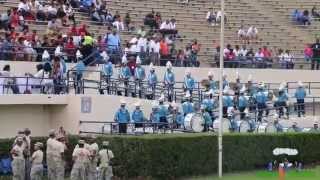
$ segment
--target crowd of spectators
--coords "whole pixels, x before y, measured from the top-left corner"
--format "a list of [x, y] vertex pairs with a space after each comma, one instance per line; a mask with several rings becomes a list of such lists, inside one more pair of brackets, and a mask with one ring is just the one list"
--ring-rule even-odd
[[[206, 18], [207, 21], [210, 25], [215, 26], [218, 24], [220, 24], [222, 15], [221, 9], [220, 11], [219, 9], [216, 13], [215, 10], [212, 8], [211, 7], [207, 13]], [[225, 23], [227, 22], [227, 18], [226, 13], [224, 13], [224, 17]]]
[[[264, 46], [255, 50], [253, 48], [249, 48], [245, 45], [240, 46], [235, 44], [234, 48], [229, 44], [223, 49], [224, 65], [225, 67], [234, 68], [248, 67], [263, 68], [270, 68], [276, 65], [280, 68], [285, 69], [293, 69], [295, 65], [295, 58], [293, 54], [290, 50], [286, 50], [278, 49], [277, 52], [266, 46]], [[215, 61], [219, 67], [219, 60], [220, 48], [218, 45], [216, 48]]]

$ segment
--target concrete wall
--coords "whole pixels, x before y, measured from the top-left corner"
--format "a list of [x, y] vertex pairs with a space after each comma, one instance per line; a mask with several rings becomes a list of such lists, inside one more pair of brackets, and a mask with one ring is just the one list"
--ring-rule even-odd
[[[0, 120], [1, 124], [0, 129], [0, 138], [8, 137], [12, 137], [16, 135], [17, 130], [22, 129], [27, 127], [31, 129], [34, 136], [42, 136], [47, 135], [48, 130], [52, 129], [56, 129], [62, 126], [71, 134], [77, 134], [79, 130], [86, 131], [95, 131], [101, 128], [103, 124], [83, 124], [80, 126], [79, 121], [106, 121], [110, 122], [113, 121], [114, 114], [120, 105], [120, 98], [116, 96], [107, 96], [92, 95], [88, 96], [84, 95], [71, 95], [51, 96], [52, 102], [50, 105], [45, 104], [41, 105], [42, 101], [47, 97], [43, 95], [32, 95], [33, 102], [26, 101], [27, 95], [12, 95], [11, 98], [4, 96], [0, 96]], [[83, 97], [91, 99], [91, 113], [83, 113], [81, 110], [81, 102]], [[151, 101], [141, 100], [142, 107], [146, 116], [149, 116], [151, 109]], [[134, 107], [134, 103], [138, 100], [133, 98], [124, 98], [127, 102], [128, 109], [132, 111]], [[59, 99], [65, 99], [65, 103], [60, 103]]]

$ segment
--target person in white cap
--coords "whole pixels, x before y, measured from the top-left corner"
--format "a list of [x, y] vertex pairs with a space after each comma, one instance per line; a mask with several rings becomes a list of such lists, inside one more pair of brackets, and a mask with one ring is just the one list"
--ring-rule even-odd
[[283, 127], [279, 122], [279, 118], [278, 120], [279, 115], [278, 114], [274, 114], [274, 120], [273, 125], [276, 129], [277, 132], [283, 132]]
[[130, 69], [127, 64], [128, 61], [127, 60], [126, 54], [124, 54], [122, 58], [122, 62], [121, 66], [119, 70], [119, 79], [124, 83], [125, 89], [125, 96], [128, 96], [128, 90], [129, 80], [131, 76], [131, 72]]
[[298, 83], [298, 87], [295, 92], [294, 97], [296, 98], [297, 104], [298, 117], [301, 117], [301, 113], [304, 117], [305, 115], [305, 100], [304, 100], [306, 96], [306, 91], [302, 82], [300, 80]]
[[75, 83], [76, 93], [79, 94], [80, 94], [82, 90], [82, 86], [83, 82], [82, 84], [83, 75], [86, 69], [86, 67], [84, 63], [82, 58], [80, 58], [77, 63], [75, 67], [76, 71], [76, 76]]
[[152, 94], [151, 94], [152, 96], [148, 99], [153, 99], [155, 93], [156, 87], [158, 80], [157, 76], [155, 72], [155, 66], [154, 68], [153, 63], [150, 63], [150, 67], [149, 65], [150, 71], [147, 78], [148, 85], [148, 89], [151, 89]]
[[253, 98], [256, 104], [256, 107], [258, 111], [258, 117], [257, 119], [260, 123], [262, 120], [262, 116], [264, 111], [266, 111], [266, 116], [268, 116], [269, 112], [268, 108], [267, 110], [267, 105], [266, 103], [268, 99], [267, 94], [265, 92], [264, 87], [264, 83], [262, 82], [260, 82], [258, 86], [258, 91], [254, 94]]
[[252, 76], [253, 75], [249, 74], [247, 82], [247, 89], [248, 95], [252, 97], [253, 96], [257, 93], [258, 89], [258, 87], [253, 83]]
[[23, 138], [22, 136], [18, 136], [16, 140], [16, 143], [11, 150], [10, 153], [13, 159], [12, 164], [11, 162], [13, 176], [12, 180], [24, 180], [25, 178], [25, 161], [23, 152], [24, 150], [22, 146], [23, 144]]
[[188, 92], [186, 92], [186, 94], [184, 98], [184, 101], [181, 106], [182, 106], [182, 111], [185, 118], [188, 114], [195, 112], [194, 111], [194, 104], [192, 103], [192, 99], [190, 93]]
[[137, 102], [133, 105], [135, 106], [135, 110], [133, 110], [131, 117], [132, 120], [135, 124], [135, 128], [139, 128], [144, 126], [143, 125], [142, 122], [143, 124], [145, 117], [144, 119], [144, 115], [141, 109], [141, 104], [139, 100], [138, 102]]
[[159, 124], [159, 128], [167, 127], [166, 123], [168, 123], [167, 118], [168, 113], [169, 115], [168, 111], [168, 107], [164, 104], [164, 96], [163, 93], [159, 99], [159, 102], [158, 111], [160, 123], [164, 123], [160, 125]]
[[138, 87], [139, 90], [139, 98], [142, 98], [142, 84], [145, 79], [146, 75], [145, 73], [145, 69], [141, 66], [141, 60], [139, 56], [137, 56], [136, 59], [136, 67], [134, 71], [134, 75], [135, 81], [137, 87], [135, 88], [135, 92]]
[[212, 95], [210, 91], [209, 92], [205, 92], [204, 95], [204, 97], [201, 104], [202, 105], [206, 108], [205, 109], [210, 115], [212, 119], [213, 120], [214, 120], [214, 116], [213, 111], [215, 107], [215, 104], [214, 99], [210, 98], [211, 94]]
[[56, 180], [64, 180], [65, 176], [65, 167], [64, 154], [66, 149], [66, 145], [64, 143], [65, 141], [64, 136], [60, 135], [56, 137], [56, 141], [54, 143], [53, 150], [54, 148], [53, 159], [55, 166], [55, 168]]
[[186, 71], [184, 79], [184, 88], [186, 93], [188, 91], [192, 97], [192, 93], [195, 87], [195, 81], [193, 77], [191, 75], [191, 70], [188, 68]]
[[308, 132], [315, 133], [320, 133], [319, 124], [318, 120], [317, 122], [316, 120], [313, 125], [313, 128]]
[[[99, 148], [98, 144], [95, 142], [96, 138], [96, 136], [95, 135], [89, 135], [88, 139], [87, 137], [88, 144], [85, 143], [85, 149], [86, 147], [89, 151], [90, 155], [90, 161], [88, 163], [87, 172], [87, 176], [86, 180], [95, 180], [96, 178], [96, 172], [98, 160], [98, 156]], [[87, 148], [86, 146], [87, 144]]]
[[115, 122], [119, 123], [119, 133], [125, 133], [123, 134], [127, 133], [127, 123], [131, 122], [130, 121], [130, 114], [126, 107], [126, 101], [122, 99], [120, 103], [121, 103], [121, 106], [116, 113], [114, 118]]
[[74, 150], [72, 154], [73, 165], [72, 170], [70, 175], [70, 179], [73, 180], [87, 180], [86, 173], [88, 172], [87, 165], [87, 161], [88, 163], [91, 159], [89, 150], [84, 147], [85, 143], [85, 141], [83, 140], [79, 140], [78, 145]]
[[213, 93], [217, 90], [217, 83], [214, 79], [214, 76], [212, 71], [209, 71], [208, 73], [209, 87], [209, 92], [210, 90], [212, 94]]
[[277, 109], [279, 112], [279, 118], [281, 118], [284, 114], [284, 107], [286, 110], [286, 114], [288, 119], [289, 117], [289, 108], [287, 103], [289, 99], [289, 97], [286, 91], [285, 92], [285, 88], [281, 85], [280, 84], [279, 91], [279, 95], [274, 104], [274, 105]]
[[109, 142], [107, 141], [103, 141], [102, 144], [102, 148], [99, 152], [99, 160], [100, 164], [99, 165], [100, 172], [99, 176], [99, 180], [111, 180], [111, 179], [113, 176], [112, 166], [111, 161], [114, 157], [114, 156], [113, 152], [109, 149]]
[[177, 104], [174, 102], [171, 104], [172, 108], [172, 116], [173, 122], [176, 128], [184, 128], [184, 117], [182, 113], [180, 111], [179, 113], [179, 108]]
[[245, 95], [246, 89], [244, 85], [243, 86], [240, 90], [240, 95], [238, 99], [237, 107], [240, 112], [240, 119], [243, 120], [246, 116], [245, 109], [248, 108], [248, 99]]
[[233, 90], [234, 90], [234, 92], [235, 96], [239, 96], [240, 92], [241, 87], [242, 89], [241, 79], [240, 75], [238, 71], [236, 71], [236, 84]]
[[83, 58], [83, 56], [80, 50], [77, 50], [76, 53], [76, 57], [77, 61], [84, 59]]
[[45, 62], [50, 62], [50, 56], [47, 50], [44, 50], [44, 51], [42, 55], [42, 61]]
[[110, 94], [110, 82], [111, 78], [113, 75], [113, 65], [111, 61], [111, 58], [107, 58], [109, 59], [104, 61], [106, 61], [103, 67], [103, 73], [107, 86], [107, 93]]
[[34, 151], [32, 155], [32, 165], [30, 174], [31, 180], [42, 180], [43, 178], [43, 150], [42, 152], [43, 144], [40, 142], [36, 142], [34, 146]]
[[223, 98], [222, 96], [223, 104], [223, 117], [226, 118], [228, 117], [228, 113], [227, 112], [228, 108], [229, 108], [234, 106], [234, 100], [232, 96], [230, 96], [230, 90], [229, 86], [226, 86], [223, 91]]
[[175, 76], [172, 70], [172, 65], [170, 61], [168, 61], [166, 65], [166, 71], [164, 75], [164, 84], [168, 92], [168, 98], [169, 102], [171, 102], [173, 98], [172, 96], [173, 96], [174, 87], [175, 83]]
[[153, 123], [159, 123], [160, 121], [160, 116], [158, 110], [158, 103], [156, 100], [152, 102], [152, 112], [151, 112], [149, 117], [149, 121]]
[[46, 151], [46, 157], [48, 176], [48, 180], [54, 180], [56, 177], [56, 173], [54, 159], [54, 148], [56, 141], [55, 136], [55, 130], [50, 130], [49, 133], [49, 137], [46, 143], [47, 146]]
[[206, 109], [204, 105], [201, 105], [200, 107], [200, 111], [202, 118], [203, 116], [204, 122], [204, 132], [210, 131], [209, 130], [211, 126], [212, 128], [213, 123], [213, 120], [210, 115], [205, 109]]
[[224, 90], [226, 86], [229, 86], [229, 81], [227, 80], [227, 76], [224, 72], [223, 75], [223, 88]]

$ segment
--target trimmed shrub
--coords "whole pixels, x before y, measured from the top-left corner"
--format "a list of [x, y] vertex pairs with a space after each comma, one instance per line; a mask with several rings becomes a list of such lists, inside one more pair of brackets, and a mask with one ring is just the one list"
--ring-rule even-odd
[[[205, 134], [180, 134], [178, 135], [158, 135], [136, 136], [103, 136], [96, 138], [99, 145], [105, 140], [109, 140], [111, 144], [110, 148], [115, 153], [114, 166], [114, 171], [115, 175], [126, 179], [140, 176], [164, 179], [174, 179], [180, 177], [211, 174], [217, 172], [218, 158], [218, 151], [217, 136]], [[278, 147], [283, 148], [296, 148], [299, 152], [298, 156], [289, 157], [290, 161], [300, 160], [305, 164], [315, 163], [320, 161], [320, 134], [297, 134], [234, 134], [224, 135], [223, 140], [223, 164], [224, 172], [250, 170], [263, 167], [269, 162], [284, 157], [274, 157], [272, 153], [273, 149]], [[69, 139], [68, 150], [66, 154], [69, 171], [71, 166], [71, 157], [72, 151], [77, 142], [78, 137], [70, 135]], [[8, 154], [12, 143], [12, 139], [2, 139], [0, 142], [0, 155]], [[45, 137], [32, 138], [32, 142], [40, 141], [45, 143], [46, 139]]]

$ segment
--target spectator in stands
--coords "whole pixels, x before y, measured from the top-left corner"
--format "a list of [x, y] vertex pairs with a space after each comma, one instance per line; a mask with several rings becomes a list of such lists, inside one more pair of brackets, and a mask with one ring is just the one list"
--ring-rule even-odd
[[273, 60], [272, 59], [272, 54], [271, 50], [266, 47], [268, 46], [264, 46], [262, 49], [262, 50], [264, 61], [267, 65], [268, 67], [268, 63], [270, 68], [272, 65]]
[[114, 54], [118, 53], [118, 52], [120, 49], [121, 44], [120, 37], [116, 30], [114, 30], [113, 29], [112, 34], [107, 34], [106, 38], [105, 40], [108, 47], [108, 52], [109, 50], [108, 54]]
[[89, 12], [91, 7], [92, 7], [93, 3], [93, 0], [81, 0], [80, 3], [80, 8], [79, 6], [80, 10], [80, 11], [85, 12]]
[[282, 69], [286, 69], [285, 53], [282, 49], [281, 49], [279, 49], [278, 52], [278, 61], [280, 65], [280, 66]]
[[182, 66], [186, 67], [185, 64], [185, 55], [183, 50], [181, 49], [179, 49], [178, 52], [175, 63], [176, 68], [177, 67], [184, 67]]
[[124, 18], [124, 25], [128, 32], [129, 31], [131, 30], [130, 26], [131, 22], [131, 18], [129, 13], [127, 12]]
[[124, 29], [124, 25], [122, 21], [120, 16], [116, 18], [112, 24], [117, 30], [118, 31], [123, 31]]
[[156, 21], [155, 18], [155, 13], [153, 9], [152, 9], [151, 13], [147, 14], [144, 20], [144, 24], [150, 26], [151, 29], [153, 29], [157, 27]]
[[27, 1], [28, 0], [20, 0], [20, 2], [18, 6], [18, 11], [21, 12], [22, 16], [24, 17], [31, 16], [31, 9]]
[[248, 49], [247, 51], [246, 45], [243, 45], [239, 52], [238, 56], [239, 58], [239, 64], [240, 62], [239, 66], [241, 67], [242, 65], [246, 65], [247, 63], [251, 63], [247, 61], [249, 60], [247, 57]]
[[160, 57], [160, 43], [158, 39], [158, 38], [155, 37], [157, 36], [153, 36], [150, 41], [149, 44], [149, 48], [150, 58], [151, 62], [155, 65], [158, 65], [159, 67], [160, 63], [159, 59]]
[[140, 26], [140, 29], [138, 29], [137, 34], [141, 36], [141, 37], [145, 37], [147, 33], [145, 30], [144, 26]]
[[[217, 23], [221, 23], [221, 20], [222, 14], [221, 10], [219, 10], [216, 15], [216, 21]], [[225, 22], [223, 23], [227, 23], [227, 17], [225, 12], [224, 15], [224, 20]]]
[[199, 44], [198, 43], [197, 39], [196, 39], [194, 40], [193, 41], [193, 42], [191, 46], [191, 60], [194, 67], [199, 67], [200, 64], [198, 60], [198, 54], [200, 50], [201, 45]]
[[138, 55], [139, 56], [143, 58], [145, 57], [147, 50], [147, 39], [145, 37], [138, 35], [137, 47], [137, 51]]
[[238, 31], [238, 36], [239, 40], [243, 41], [241, 42], [246, 42], [246, 37], [247, 33], [243, 25], [242, 24]]
[[206, 19], [209, 24], [213, 26], [217, 25], [216, 24], [216, 15], [213, 8], [210, 8], [208, 12], [207, 11]]
[[[45, 21], [47, 18], [46, 9], [44, 5], [43, 6], [43, 1], [41, 4], [40, 2], [36, 1], [36, 15], [36, 19], [40, 21]], [[37, 3], [38, 2], [38, 5]]]
[[160, 41], [160, 57], [161, 57], [160, 61], [160, 65], [163, 66], [165, 65], [167, 60], [168, 60], [170, 55], [169, 52], [169, 47], [167, 43], [164, 38]]
[[63, 77], [62, 68], [60, 62], [60, 58], [56, 56], [54, 59], [53, 64], [52, 75], [54, 86], [54, 92], [55, 94], [59, 94], [62, 92], [63, 86], [62, 88], [63, 82]]
[[258, 29], [254, 26], [250, 26], [247, 32], [247, 40], [249, 45], [250, 43], [250, 41], [253, 40], [257, 40], [258, 38]]
[[171, 21], [169, 20], [167, 20], [161, 24], [159, 32], [163, 34], [163, 35], [170, 34], [177, 34], [177, 30], [174, 28], [176, 28], [175, 19], [171, 19]]
[[157, 12], [155, 16], [156, 28], [157, 29], [159, 29], [162, 22], [162, 18], [160, 12]]
[[301, 17], [301, 21], [303, 25], [308, 26], [306, 25], [311, 25], [310, 15], [308, 10], [304, 10], [303, 12], [303, 16]]
[[254, 56], [256, 67], [259, 68], [263, 68], [265, 67], [264, 56], [263, 52], [261, 48], [260, 47], [256, 53], [255, 54], [255, 58]]
[[314, 43], [311, 47], [313, 51], [312, 65], [311, 69], [313, 70], [317, 69], [318, 71], [320, 67], [320, 39], [316, 39], [316, 43]]
[[0, 21], [0, 29], [5, 29], [3, 30], [7, 31], [9, 30], [10, 18], [11, 14], [11, 10], [10, 9], [8, 10], [4, 13], [1, 14]]
[[312, 44], [307, 44], [304, 50], [304, 58], [306, 62], [311, 62], [312, 60], [313, 55], [313, 51], [311, 45]]
[[53, 0], [51, 4], [49, 4], [49, 6], [47, 8], [47, 19], [49, 20], [57, 18], [57, 8], [55, 6]]
[[293, 22], [297, 22], [298, 23], [300, 21], [302, 14], [298, 9], [295, 9], [292, 14], [292, 18]]
[[291, 54], [290, 50], [286, 50], [284, 55], [284, 59], [286, 63], [286, 69], [294, 69], [294, 58], [293, 54]]
[[311, 14], [313, 18], [319, 21], [320, 19], [320, 15], [316, 8], [316, 6], [314, 6], [311, 11]]

